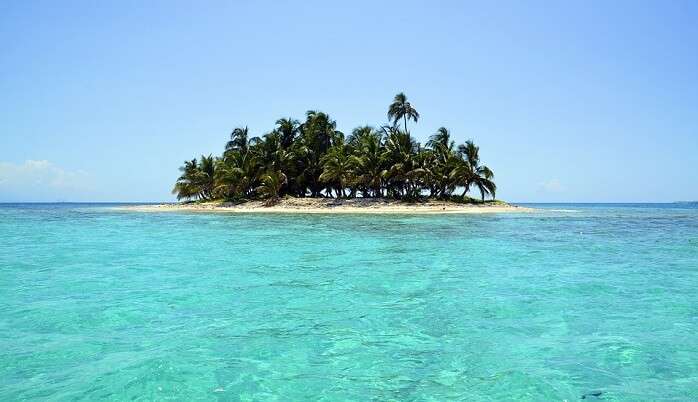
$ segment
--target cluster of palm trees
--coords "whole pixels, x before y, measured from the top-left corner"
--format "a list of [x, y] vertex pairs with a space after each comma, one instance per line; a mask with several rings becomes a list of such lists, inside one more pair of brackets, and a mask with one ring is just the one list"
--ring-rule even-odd
[[[414, 140], [407, 128], [408, 120], [418, 121], [419, 115], [403, 93], [398, 93], [387, 111], [391, 123], [376, 129], [370, 126], [358, 127], [348, 136], [337, 130], [336, 122], [323, 112], [307, 111], [304, 123], [287, 117], [277, 120], [275, 129], [261, 137], [250, 137], [247, 126], [234, 129], [221, 157], [205, 156], [185, 162], [173, 191], [179, 200], [248, 199], [261, 198], [272, 202], [284, 195], [299, 197], [381, 197], [414, 200], [426, 197], [441, 199], [465, 198], [470, 189], [477, 188], [483, 202], [487, 196], [495, 197], [494, 172], [480, 162], [479, 149], [471, 140], [456, 146], [449, 131], [443, 127], [439, 128], [424, 146]], [[462, 194], [454, 195], [462, 189]]]

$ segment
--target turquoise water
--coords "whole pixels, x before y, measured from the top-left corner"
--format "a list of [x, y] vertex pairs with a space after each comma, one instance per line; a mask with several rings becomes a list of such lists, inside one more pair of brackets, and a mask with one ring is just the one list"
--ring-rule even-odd
[[545, 205], [543, 213], [481, 216], [237, 215], [114, 212], [97, 205], [27, 205], [0, 205], [0, 401], [36, 399], [47, 400], [469, 400], [556, 400], [681, 401], [698, 399], [698, 207], [687, 205]]

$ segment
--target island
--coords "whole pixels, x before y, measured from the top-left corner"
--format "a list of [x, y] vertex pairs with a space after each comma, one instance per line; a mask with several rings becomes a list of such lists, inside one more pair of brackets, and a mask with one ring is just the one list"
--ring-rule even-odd
[[476, 203], [462, 203], [440, 200], [409, 201], [381, 198], [364, 198], [360, 197], [347, 199], [306, 197], [302, 198], [286, 196], [270, 204], [263, 200], [250, 200], [238, 202], [226, 201], [214, 201], [121, 206], [114, 209], [139, 212], [209, 212], [232, 213], [297, 213], [320, 214], [328, 213], [351, 214], [476, 214], [488, 213], [533, 212], [535, 209], [513, 205], [498, 201], [491, 201]]
[[[205, 155], [185, 161], [173, 190], [180, 203], [131, 207], [129, 209], [143, 211], [301, 212], [350, 212], [468, 213], [530, 211], [495, 199], [496, 187], [493, 170], [481, 162], [479, 147], [470, 139], [457, 145], [448, 129], [439, 127], [424, 145], [416, 141], [407, 126], [410, 121], [417, 123], [420, 115], [404, 93], [398, 93], [388, 108], [387, 115], [389, 122], [376, 128], [367, 125], [355, 128], [348, 136], [337, 129], [337, 123], [326, 113], [314, 110], [307, 111], [304, 122], [291, 118], [277, 119], [274, 129], [261, 136], [250, 137], [247, 126], [233, 129], [221, 156]], [[480, 197], [474, 198], [468, 194], [475, 189]]]

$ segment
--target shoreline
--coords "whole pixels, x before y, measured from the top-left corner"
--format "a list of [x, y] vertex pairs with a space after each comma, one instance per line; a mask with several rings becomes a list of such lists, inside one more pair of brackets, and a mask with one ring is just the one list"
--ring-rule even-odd
[[446, 201], [431, 201], [412, 203], [398, 200], [361, 198], [345, 199], [319, 198], [284, 198], [275, 204], [267, 207], [263, 201], [250, 201], [239, 203], [217, 201], [198, 203], [181, 204], [179, 203], [115, 207], [116, 210], [136, 212], [198, 212], [231, 213], [264, 213], [339, 214], [475, 214], [535, 212], [533, 208], [522, 207], [505, 203], [462, 204]]

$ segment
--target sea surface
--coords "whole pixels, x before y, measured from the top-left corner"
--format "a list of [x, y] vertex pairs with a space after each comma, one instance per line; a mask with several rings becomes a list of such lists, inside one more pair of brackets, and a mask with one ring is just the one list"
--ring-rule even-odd
[[534, 213], [485, 215], [236, 215], [193, 213], [141, 213], [110, 210], [111, 205], [71, 204], [0, 204], [0, 401], [37, 400], [65, 401], [78, 400], [219, 400], [302, 401], [306, 400], [485, 401], [511, 400], [534, 401], [698, 401], [698, 206], [689, 204], [595, 204], [531, 205], [542, 210]]

